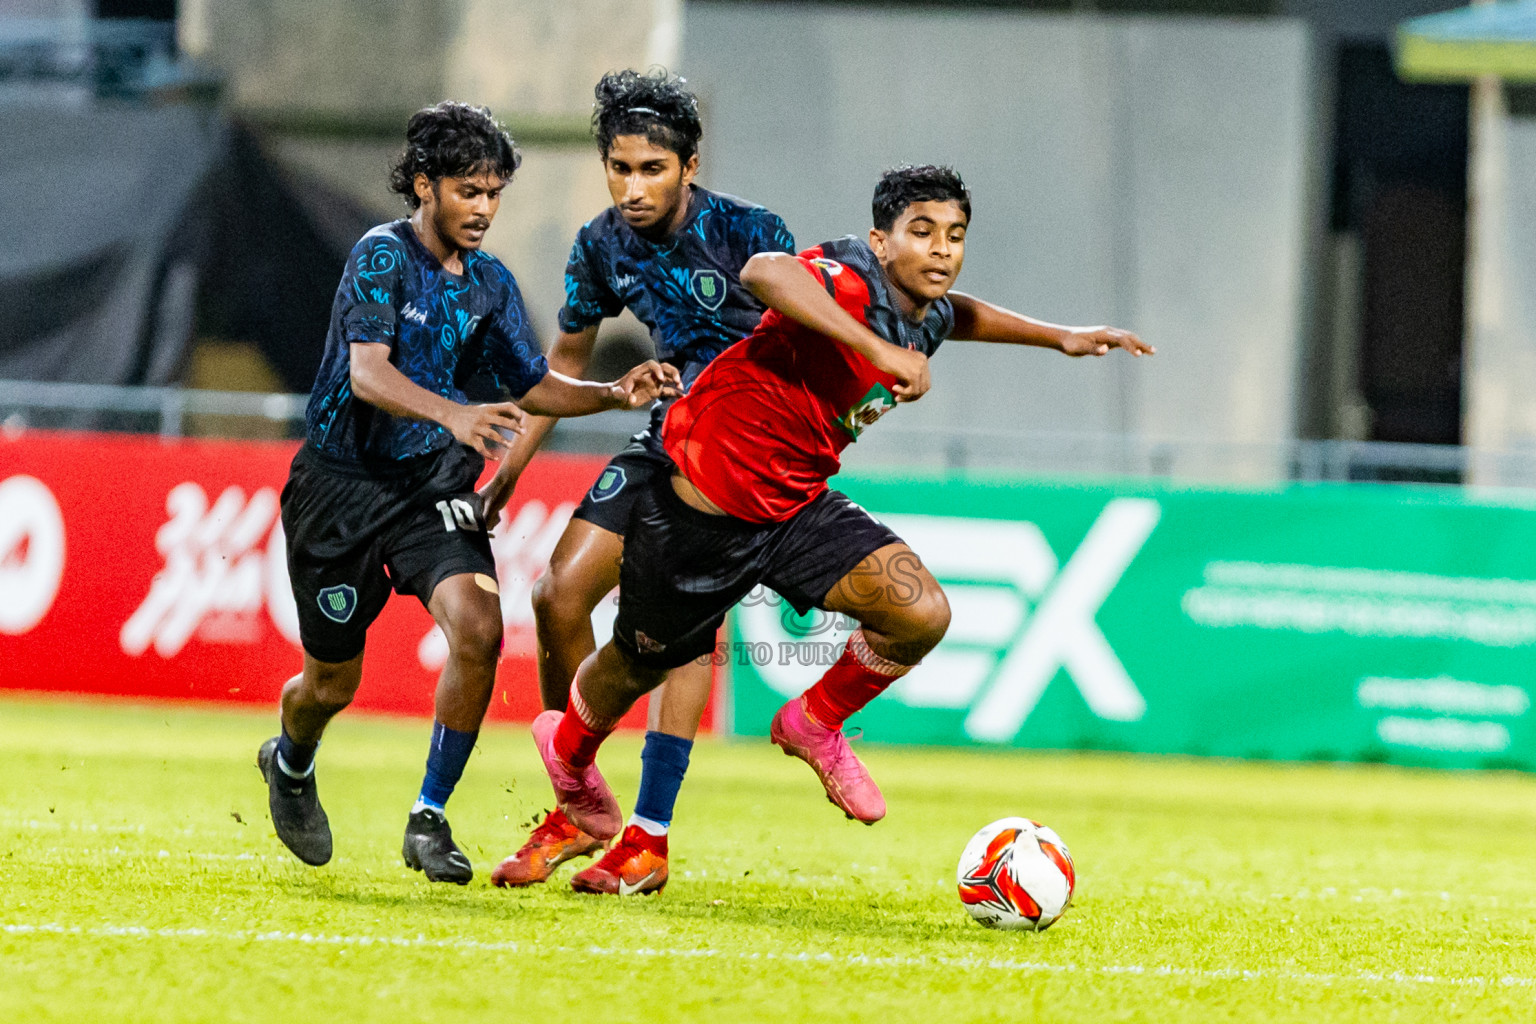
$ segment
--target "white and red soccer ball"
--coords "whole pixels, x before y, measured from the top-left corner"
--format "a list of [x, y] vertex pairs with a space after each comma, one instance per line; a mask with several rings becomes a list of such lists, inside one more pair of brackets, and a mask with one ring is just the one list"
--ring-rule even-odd
[[964, 848], [957, 869], [957, 885], [961, 901], [972, 917], [985, 926], [1001, 929], [1044, 930], [1064, 913], [1071, 901], [1075, 883], [1075, 869], [1067, 847], [1052, 829], [1027, 818], [1012, 817], [998, 820], [978, 831]]

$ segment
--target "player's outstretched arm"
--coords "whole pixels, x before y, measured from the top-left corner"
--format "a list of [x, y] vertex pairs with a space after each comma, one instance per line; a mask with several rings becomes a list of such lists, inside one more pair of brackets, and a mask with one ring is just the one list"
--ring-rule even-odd
[[356, 397], [393, 416], [437, 422], [450, 431], [457, 440], [488, 458], [499, 458], [504, 442], [502, 431], [521, 433], [526, 414], [513, 402], [476, 405], [464, 405], [424, 389], [407, 378], [389, 361], [390, 345], [382, 343], [354, 343], [349, 346], [350, 375], [352, 390]]
[[675, 367], [649, 359], [634, 368], [617, 381], [606, 383], [577, 380], [552, 370], [521, 398], [521, 405], [528, 411], [544, 416], [558, 417], [587, 415], [612, 409], [640, 408], [659, 398], [675, 397], [680, 391], [680, 376]]
[[953, 339], [1036, 346], [1055, 349], [1071, 356], [1102, 356], [1119, 347], [1135, 356], [1155, 354], [1155, 349], [1132, 332], [1107, 326], [1075, 327], [1052, 324], [1034, 319], [960, 292], [951, 292], [950, 297], [954, 310], [954, 326], [950, 335]]
[[896, 378], [898, 382], [893, 392], [899, 402], [915, 401], [928, 391], [930, 384], [926, 355], [889, 344], [845, 310], [827, 291], [798, 258], [786, 253], [766, 252], [755, 255], [745, 263], [740, 276], [742, 284], [765, 304], [809, 328], [857, 351], [879, 369]]
[[[523, 431], [508, 446], [493, 477], [479, 490], [484, 518], [488, 529], [494, 528], [501, 512], [513, 494], [518, 479], [559, 418], [532, 414], [526, 419]], [[594, 350], [598, 331], [597, 324], [572, 333], [561, 332], [547, 356], [550, 368], [568, 377], [584, 379]]]

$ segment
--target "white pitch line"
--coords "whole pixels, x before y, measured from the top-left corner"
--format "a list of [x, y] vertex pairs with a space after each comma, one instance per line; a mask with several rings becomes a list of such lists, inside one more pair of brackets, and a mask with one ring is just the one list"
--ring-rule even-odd
[[104, 848], [83, 848], [53, 847], [30, 851], [36, 856], [49, 859], [114, 858], [154, 861], [187, 859], [216, 862], [259, 862], [291, 864], [295, 861], [291, 855], [247, 852], [234, 853], [187, 850], [169, 850], [161, 848], [150, 850], [131, 850], [120, 847]]
[[279, 943], [370, 948], [429, 949], [631, 959], [639, 958], [816, 964], [886, 968], [934, 968], [1089, 976], [1172, 977], [1201, 980], [1294, 982], [1308, 985], [1342, 983], [1479, 988], [1536, 988], [1536, 977], [1442, 976], [1404, 972], [1329, 973], [1226, 968], [1207, 969], [1162, 965], [1111, 965], [1091, 966], [989, 957], [840, 955], [829, 953], [732, 952], [707, 948], [631, 948], [600, 946], [554, 946], [513, 941], [488, 942], [470, 939], [436, 939], [423, 936], [340, 935], [285, 931], [222, 931], [198, 928], [154, 928], [136, 925], [83, 927], [49, 923], [37, 924], [11, 923], [0, 926], [0, 933], [15, 937], [69, 936], [114, 939], [152, 939]]
[[[77, 833], [139, 835], [149, 834], [147, 827], [141, 824], [105, 825], [89, 822], [10, 818], [0, 816], [0, 831], [8, 828], [29, 829], [54, 832], [73, 832]], [[156, 829], [153, 834], [159, 836], [207, 837], [227, 838], [228, 833], [214, 830], [189, 827]]]

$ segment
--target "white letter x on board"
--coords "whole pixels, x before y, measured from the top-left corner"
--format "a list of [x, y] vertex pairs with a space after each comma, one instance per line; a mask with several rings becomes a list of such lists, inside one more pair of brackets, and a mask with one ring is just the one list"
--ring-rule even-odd
[[1147, 705], [1093, 618], [1146, 541], [1161, 515], [1153, 500], [1125, 498], [1111, 501], [1093, 524], [1079, 548], [1041, 594], [1029, 595], [1039, 602], [1020, 639], [997, 669], [992, 684], [970, 711], [965, 723], [966, 734], [980, 741], [1008, 742], [1016, 735], [1060, 667], [1065, 669], [1093, 712], [1104, 720], [1135, 721], [1143, 716]]

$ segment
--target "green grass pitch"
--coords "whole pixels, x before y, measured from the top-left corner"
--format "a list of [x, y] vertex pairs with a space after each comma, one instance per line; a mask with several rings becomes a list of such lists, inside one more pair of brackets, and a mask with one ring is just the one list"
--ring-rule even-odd
[[[982, 753], [862, 746], [892, 809], [873, 829], [846, 822], [824, 799], [810, 771], [763, 742], [700, 742], [678, 809], [670, 886], [659, 897], [578, 897], [563, 882], [514, 893], [489, 887], [490, 868], [523, 839], [524, 823], [551, 801], [530, 740], [523, 729], [487, 729], [449, 812], [478, 873], [468, 888], [427, 884], [400, 864], [400, 836], [425, 755], [426, 724], [344, 714], [319, 754], [320, 787], [336, 833], [337, 859], [319, 871], [294, 862], [273, 837], [253, 753], [274, 726], [273, 714], [3, 698], [0, 716], [0, 1020], [23, 1021], [560, 1021], [1531, 1021], [1536, 1015], [1536, 783], [1522, 776], [1419, 773], [1375, 767], [1288, 766], [1079, 754]], [[1044, 934], [988, 932], [966, 918], [953, 890], [954, 859], [972, 831], [1012, 813], [1037, 817], [1061, 832], [1079, 864], [1078, 898], [1064, 919]], [[638, 740], [616, 737], [601, 760], [626, 806], [636, 789]]]

